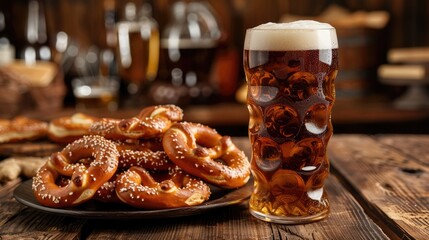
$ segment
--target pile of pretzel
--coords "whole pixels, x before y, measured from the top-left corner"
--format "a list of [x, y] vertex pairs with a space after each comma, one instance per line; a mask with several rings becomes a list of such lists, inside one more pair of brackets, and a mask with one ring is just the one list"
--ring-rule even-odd
[[228, 189], [238, 188], [246, 184], [250, 176], [250, 168], [248, 159], [242, 151], [236, 147], [228, 136], [222, 136], [209, 126], [183, 121], [183, 110], [173, 104], [145, 107], [139, 115], [128, 119], [96, 118], [81, 114], [55, 119], [49, 123], [48, 134], [50, 139], [59, 143], [69, 143], [60, 151], [52, 154], [33, 179], [32, 189], [36, 198], [42, 205], [55, 208], [64, 208], [77, 206], [91, 200], [124, 204], [145, 209], [160, 209], [200, 205], [211, 197], [209, 184]]

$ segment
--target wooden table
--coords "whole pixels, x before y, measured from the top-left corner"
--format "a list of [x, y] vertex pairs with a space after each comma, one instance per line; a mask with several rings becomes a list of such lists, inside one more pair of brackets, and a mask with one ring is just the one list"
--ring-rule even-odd
[[[336, 134], [328, 145], [332, 173], [326, 183], [326, 189], [329, 195], [331, 206], [330, 216], [326, 220], [304, 225], [282, 225], [263, 222], [252, 217], [247, 210], [247, 202], [214, 210], [198, 215], [187, 217], [163, 219], [137, 220], [129, 220], [89, 219], [59, 216], [35, 210], [18, 203], [13, 197], [13, 190], [21, 183], [22, 179], [12, 181], [0, 186], [0, 239], [208, 239], [429, 239], [429, 135], [344, 135]], [[247, 138], [234, 138], [235, 142], [248, 154], [250, 149]]]

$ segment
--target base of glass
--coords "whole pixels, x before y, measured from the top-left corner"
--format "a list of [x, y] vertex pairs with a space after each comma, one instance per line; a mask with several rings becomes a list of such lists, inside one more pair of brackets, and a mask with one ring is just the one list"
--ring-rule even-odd
[[279, 216], [261, 213], [250, 209], [250, 213], [255, 217], [261, 220], [268, 222], [270, 222], [282, 224], [291, 224], [289, 225], [298, 224], [302, 224], [309, 223], [321, 220], [325, 218], [329, 215], [329, 208], [328, 208], [323, 211], [319, 213], [309, 216]]

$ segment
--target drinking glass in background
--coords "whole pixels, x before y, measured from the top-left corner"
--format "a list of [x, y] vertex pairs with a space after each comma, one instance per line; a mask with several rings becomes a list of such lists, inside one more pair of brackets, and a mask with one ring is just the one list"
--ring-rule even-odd
[[244, 69], [248, 87], [247, 102], [250, 115], [248, 132], [252, 150], [251, 170], [254, 177], [254, 189], [249, 202], [250, 213], [259, 219], [278, 223], [291, 224], [306, 223], [326, 218], [329, 213], [329, 201], [323, 184], [329, 173], [329, 161], [327, 157], [327, 144], [333, 133], [331, 121], [331, 111], [335, 98], [334, 81], [338, 71], [338, 44], [335, 28], [327, 24], [311, 21], [298, 21], [296, 22], [279, 24], [269, 23], [247, 30], [244, 45]]
[[117, 23], [117, 30], [118, 38], [117, 42], [118, 62], [118, 72], [121, 79], [125, 81], [127, 93], [131, 96], [132, 105], [138, 106], [142, 104], [144, 88], [147, 83], [154, 80], [157, 75], [159, 62], [159, 31], [157, 22], [151, 17], [152, 13], [152, 7], [148, 4], [144, 4], [139, 11], [136, 5], [130, 2], [125, 5], [125, 19]]
[[98, 109], [103, 110], [113, 111], [117, 110], [118, 106], [119, 82], [118, 78], [112, 77], [100, 76], [88, 76], [76, 78], [72, 80], [73, 93], [75, 97], [76, 103], [76, 109], [81, 111]]
[[210, 74], [219, 44], [221, 35], [221, 30], [214, 10], [209, 3], [204, 1], [200, 2], [194, 1], [177, 1], [171, 7], [171, 15], [161, 37], [161, 57], [165, 68], [160, 73], [159, 79], [151, 85], [150, 92], [151, 101], [155, 104], [175, 104], [183, 107], [190, 104], [209, 104], [214, 100], [216, 88], [210, 78]]

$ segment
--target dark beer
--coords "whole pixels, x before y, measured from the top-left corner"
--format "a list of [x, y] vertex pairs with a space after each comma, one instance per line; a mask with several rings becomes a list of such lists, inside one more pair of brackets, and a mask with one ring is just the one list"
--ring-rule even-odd
[[210, 39], [199, 39], [195, 40], [191, 39], [163, 39], [161, 42], [161, 55], [164, 60], [165, 71], [161, 81], [152, 85], [152, 95], [153, 101], [157, 104], [164, 104], [171, 103], [182, 106], [190, 104], [209, 104], [215, 92], [213, 84], [210, 80], [210, 74], [217, 47], [217, 41]]
[[252, 29], [247, 31], [244, 52], [244, 67], [248, 88], [247, 102], [250, 115], [249, 126], [249, 136], [252, 148], [252, 171], [255, 182], [255, 187], [250, 199], [250, 210], [253, 215], [263, 220], [284, 223], [298, 223], [314, 221], [326, 217], [329, 212], [329, 202], [323, 184], [329, 173], [329, 163], [325, 149], [333, 132], [331, 121], [331, 111], [335, 98], [334, 82], [338, 69], [338, 46], [334, 29], [328, 25], [311, 22], [303, 27], [301, 22], [296, 26], [285, 25], [285, 29], [278, 29], [280, 25], [275, 25], [275, 29]]
[[150, 95], [154, 104], [175, 104], [184, 107], [190, 104], [210, 104], [214, 100], [216, 87], [211, 79], [211, 69], [219, 43], [221, 33], [216, 16], [210, 5], [202, 1], [176, 1], [171, 7], [169, 21], [166, 25], [163, 31], [161, 41], [161, 60], [163, 68], [160, 71], [159, 80], [153, 83], [150, 90]]

